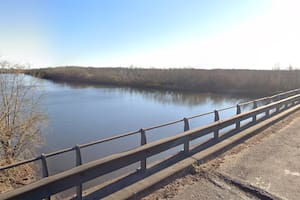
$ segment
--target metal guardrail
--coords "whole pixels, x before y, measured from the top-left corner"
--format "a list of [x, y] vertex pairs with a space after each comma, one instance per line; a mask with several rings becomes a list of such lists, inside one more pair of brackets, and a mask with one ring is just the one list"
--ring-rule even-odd
[[[40, 180], [27, 186], [8, 193], [7, 197], [23, 194], [24, 192], [25, 198], [27, 194], [33, 194], [37, 197], [44, 198], [68, 188], [76, 186], [77, 188], [77, 197], [82, 198], [82, 183], [109, 172], [119, 169], [128, 165], [140, 161], [140, 171], [145, 171], [147, 168], [147, 157], [154, 155], [173, 147], [183, 144], [184, 146], [184, 152], [188, 153], [190, 148], [189, 145], [190, 141], [203, 136], [211, 132], [214, 132], [214, 139], [219, 139], [219, 130], [235, 123], [237, 129], [241, 128], [241, 121], [252, 117], [252, 122], [256, 122], [258, 114], [265, 112], [265, 117], [271, 116], [270, 110], [276, 109], [275, 115], [281, 108], [281, 104], [286, 103], [285, 108], [288, 108], [290, 103], [293, 105], [298, 102], [299, 104], [300, 88], [268, 97], [264, 97], [256, 100], [242, 103], [236, 105], [206, 113], [201, 114], [189, 117], [159, 125], [130, 132], [104, 139], [95, 141], [89, 143], [83, 144], [42, 155], [38, 157], [19, 162], [9, 165], [1, 167], [0, 172], [8, 169], [33, 162], [38, 160], [42, 160], [42, 167], [43, 177], [48, 177], [49, 173], [47, 163], [47, 158], [71, 151], [75, 151], [76, 155], [76, 167], [61, 173]], [[93, 161], [88, 163], [82, 164], [81, 149], [87, 147], [136, 134], [141, 134], [141, 146], [126, 152], [112, 155], [99, 160]], [[184, 133], [163, 139], [147, 144], [146, 130], [147, 131], [182, 122], [184, 123]], [[189, 120], [207, 115], [214, 114], [215, 122], [206, 126], [191, 130], [189, 126]], [[236, 108], [236, 115], [234, 117], [220, 121], [219, 112], [235, 108]], [[241, 112], [241, 106], [245, 106], [253, 104], [253, 109], [244, 113]], [[267, 104], [258, 108], [258, 103], [263, 101]], [[55, 189], [48, 190], [46, 185], [52, 185]], [[131, 155], [132, 151], [137, 153], [133, 156]], [[123, 161], [123, 159], [125, 164], [116, 163]], [[67, 184], [66, 181], [75, 180]], [[97, 168], [97, 172], [94, 172], [94, 168]], [[91, 169], [94, 173], [89, 173]], [[80, 180], [75, 179], [80, 176]], [[124, 155], [126, 159], [124, 161]]]

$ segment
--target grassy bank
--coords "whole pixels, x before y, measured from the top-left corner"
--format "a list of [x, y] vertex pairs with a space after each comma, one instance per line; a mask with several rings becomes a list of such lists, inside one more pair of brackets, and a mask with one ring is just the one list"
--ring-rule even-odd
[[149, 88], [173, 90], [224, 93], [264, 95], [281, 91], [293, 89], [300, 87], [300, 70], [292, 71], [279, 70], [274, 71], [264, 70], [224, 70], [218, 69], [214, 70], [192, 69], [147, 69], [125, 68], [95, 68], [73, 67], [59, 67], [55, 68], [35, 69], [26, 72], [26, 73], [34, 76], [59, 82], [79, 83], [90, 84], [125, 86], [141, 88]]

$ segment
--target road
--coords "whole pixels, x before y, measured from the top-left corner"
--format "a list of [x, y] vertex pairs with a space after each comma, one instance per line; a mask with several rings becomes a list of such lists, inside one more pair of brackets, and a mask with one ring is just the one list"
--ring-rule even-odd
[[300, 199], [300, 110], [270, 127], [227, 152], [217, 158], [199, 166], [195, 166], [191, 173], [181, 178], [172, 181], [172, 182], [149, 195], [143, 198], [144, 200], [155, 199], [169, 199], [180, 200], [185, 199], [189, 200], [204, 199], [216, 200], [223, 199], [283, 199], [296, 200]]

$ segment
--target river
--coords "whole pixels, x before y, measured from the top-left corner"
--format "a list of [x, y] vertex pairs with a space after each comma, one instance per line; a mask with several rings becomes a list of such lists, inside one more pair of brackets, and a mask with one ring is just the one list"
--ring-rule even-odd
[[[51, 152], [68, 147], [72, 147], [77, 144], [82, 144], [127, 132], [149, 127], [195, 115], [212, 111], [216, 109], [232, 106], [249, 99], [236, 96], [220, 94], [191, 93], [145, 89], [138, 89], [114, 87], [85, 85], [72, 85], [64, 83], [57, 83], [47, 80], [38, 80], [44, 93], [43, 108], [48, 116], [48, 126], [42, 130], [44, 142], [38, 150], [38, 154]], [[140, 134], [131, 136], [102, 144], [95, 145], [81, 150], [83, 163], [115, 153], [120, 152], [140, 146]], [[75, 166], [75, 151], [52, 157], [47, 159], [50, 175], [69, 169]], [[147, 133], [147, 143], [179, 133], [183, 131], [183, 122], [170, 126], [145, 132]], [[214, 118], [213, 114], [190, 120], [190, 128], [195, 128], [213, 122]], [[177, 147], [147, 160], [151, 162], [168, 156], [176, 151], [180, 151], [183, 147]], [[235, 108], [231, 110], [220, 112], [221, 119], [231, 116], [235, 114]], [[139, 167], [138, 163], [126, 170], [120, 171], [120, 174]], [[198, 142], [194, 141], [192, 145]], [[110, 175], [105, 178], [111, 178]]]
[[[54, 82], [46, 80], [41, 80], [44, 96], [43, 106], [48, 116], [48, 123], [47, 128], [43, 130], [44, 143], [38, 153], [55, 151], [62, 148], [71, 147], [77, 144], [81, 144], [127, 132], [144, 128], [202, 113], [209, 112], [216, 109], [230, 106], [246, 100], [237, 96], [214, 94], [189, 93], [143, 89], [120, 88], [103, 86], [72, 85]], [[92, 147], [83, 152], [83, 161], [86, 162], [93, 159], [135, 147], [139, 145], [139, 135], [133, 136], [114, 142], [99, 145], [96, 153]], [[147, 141], [149, 142], [175, 134], [183, 131], [183, 123], [179, 124], [151, 131], [147, 135]], [[209, 123], [213, 121], [213, 115], [196, 119], [190, 121], [190, 127], [194, 128]], [[224, 118], [234, 114], [234, 110], [220, 112], [220, 118]], [[52, 170], [57, 171], [56, 166]]]

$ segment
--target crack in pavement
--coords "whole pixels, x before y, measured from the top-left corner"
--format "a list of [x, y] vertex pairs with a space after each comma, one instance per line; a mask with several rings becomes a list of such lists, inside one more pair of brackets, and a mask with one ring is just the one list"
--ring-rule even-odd
[[[217, 177], [220, 180], [226, 183], [226, 184], [233, 185], [240, 190], [244, 192], [254, 196], [262, 200], [282, 200], [282, 198], [280, 198], [260, 188], [254, 186], [245, 182], [235, 179], [227, 175], [219, 173], [220, 172], [214, 172], [212, 173], [207, 173], [205, 177], [210, 181], [216, 185], [220, 185], [216, 182], [215, 178]], [[223, 186], [223, 189], [227, 189], [229, 188], [224, 188]]]

